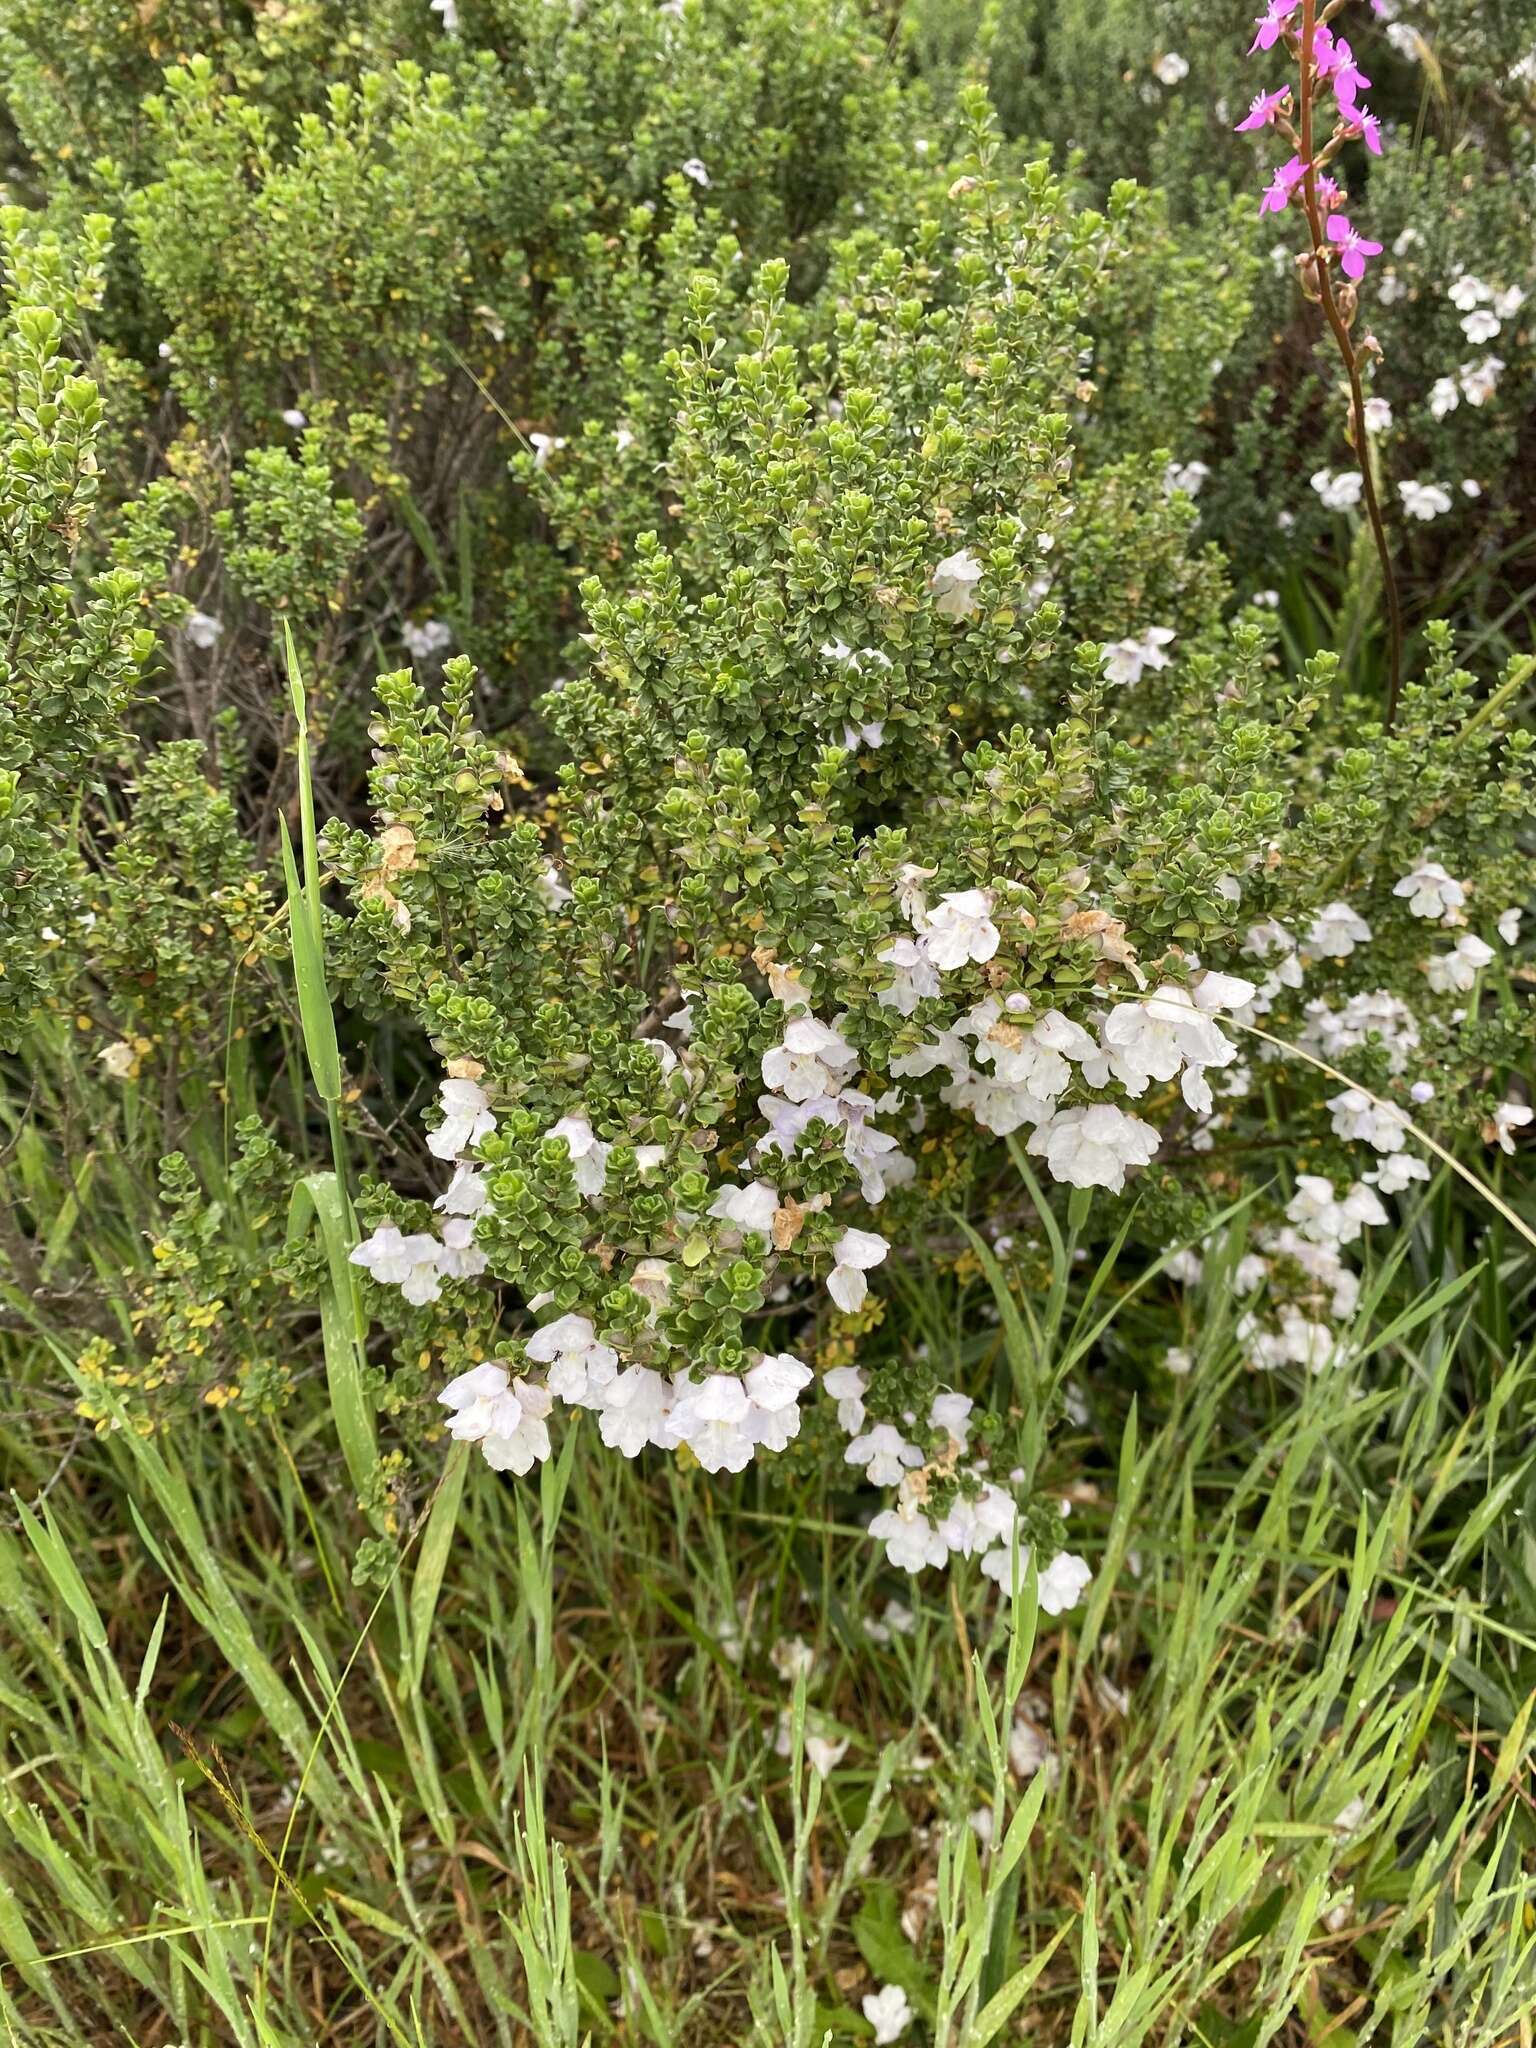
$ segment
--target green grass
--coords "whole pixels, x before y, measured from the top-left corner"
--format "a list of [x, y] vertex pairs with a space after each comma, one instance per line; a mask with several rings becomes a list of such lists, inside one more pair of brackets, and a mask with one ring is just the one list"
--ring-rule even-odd
[[[1026, 1365], [1041, 1389], [1070, 1370], [1089, 1417], [1060, 1437], [1053, 1469], [1096, 1577], [1083, 1608], [1057, 1621], [999, 1597], [973, 1566], [907, 1583], [861, 1534], [859, 1497], [758, 1474], [723, 1483], [654, 1455], [635, 1467], [604, 1452], [584, 1419], [535, 1481], [505, 1481], [453, 1451], [434, 1493], [405, 1502], [396, 1571], [382, 1590], [353, 1584], [354, 1555], [388, 1517], [359, 1511], [338, 1387], [367, 1336], [335, 1267], [320, 1343], [300, 1328], [297, 1394], [267, 1431], [206, 1408], [149, 1437], [130, 1426], [82, 1436], [69, 1408], [70, 1345], [29, 1332], [7, 1339], [14, 1380], [2, 1438], [14, 1498], [0, 1535], [0, 2017], [14, 2042], [253, 2043], [806, 2044], [870, 2039], [859, 2000], [883, 1982], [901, 1983], [919, 2017], [908, 2039], [949, 2043], [1486, 2044], [1527, 2041], [1536, 1983], [1530, 1700], [1536, 1664], [1536, 1545], [1530, 1532], [1536, 1366], [1515, 1349], [1529, 1262], [1459, 1271], [1461, 1212], [1432, 1191], [1383, 1276], [1362, 1363], [1314, 1380], [1254, 1379], [1238, 1367], [1217, 1256], [1184, 1315], [1196, 1370], [1175, 1382], [1156, 1363], [1177, 1316], [1175, 1289], [1088, 1274], [1059, 1243], [1052, 1286], [1033, 1298], [1002, 1265], [893, 1304], [969, 1382]], [[1052, 1760], [1026, 1779], [1008, 1764], [1009, 1735], [1022, 1719]], [[804, 1759], [806, 1731], [848, 1745], [824, 1781]], [[813, 1654], [802, 1681], [783, 1677], [773, 1647], [798, 1636]], [[911, 1631], [870, 1639], [893, 1594], [912, 1608]], [[63, 1182], [31, 1148], [33, 1202]], [[143, 1259], [125, 1225], [98, 1261]]]

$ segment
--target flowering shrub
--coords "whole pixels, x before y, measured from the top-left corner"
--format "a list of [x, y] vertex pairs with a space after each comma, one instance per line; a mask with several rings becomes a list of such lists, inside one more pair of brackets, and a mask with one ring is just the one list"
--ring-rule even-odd
[[[394, 1358], [366, 1357], [365, 1392], [428, 1472], [445, 1434], [526, 1475], [585, 1407], [607, 1449], [848, 1484], [891, 1565], [914, 1573], [968, 1555], [1005, 1586], [1028, 1551], [1050, 1613], [1080, 1598], [1087, 1566], [1063, 1545], [1051, 1433], [1069, 1401], [1029, 1298], [1048, 1255], [1111, 1248], [1145, 1280], [1225, 1292], [1249, 1364], [1312, 1373], [1350, 1361], [1368, 1236], [1412, 1208], [1440, 1155], [1503, 1159], [1531, 1114], [1507, 1082], [1526, 1046], [1518, 986], [1532, 743], [1517, 716], [1528, 663], [1486, 691], [1442, 621], [1425, 626], [1395, 707], [1342, 659], [1282, 641], [1272, 588], [1238, 602], [1218, 532], [1253, 550], [1255, 437], [1230, 416], [1195, 435], [1271, 302], [1253, 198], [1183, 227], [1186, 197], [1058, 174], [1000, 141], [981, 88], [903, 90], [852, 10], [806, 35], [793, 7], [555, 9], [466, 1], [360, 37], [320, 98], [303, 76], [306, 27], [273, 23], [170, 63], [137, 122], [104, 105], [100, 156], [42, 181], [55, 226], [6, 212], [6, 497], [15, 628], [0, 744], [7, 1042], [90, 1045], [121, 1127], [164, 1147], [154, 1273], [133, 1276], [123, 1332], [72, 1346], [96, 1423], [114, 1387], [146, 1429], [183, 1389], [263, 1417], [290, 1395], [264, 1334], [336, 1278], [277, 1231], [274, 1186], [309, 1146], [282, 949], [301, 912], [266, 875], [303, 763], [269, 651], [278, 618], [301, 646], [324, 830], [325, 969], [343, 1019], [332, 1123], [371, 1159], [351, 1265]], [[1413, 452], [1349, 294], [1421, 259], [1393, 207], [1451, 175], [1444, 159], [1378, 173], [1354, 50], [1310, 8], [1296, 103], [1326, 83], [1340, 120], [1305, 171], [1298, 146], [1267, 186], [1265, 213], [1315, 212], [1304, 278], [1345, 330], [1354, 442]], [[1005, 1335], [1006, 1369], [944, 1382], [911, 1332], [913, 1291], [981, 1273]], [[83, 61], [23, 8], [0, 44], [14, 79], [39, 81], [34, 146], [54, 131]], [[1491, 349], [1524, 303], [1512, 244], [1445, 287], [1467, 348]], [[1371, 498], [1333, 410], [1308, 448], [1310, 536]], [[1394, 468], [1393, 523], [1429, 528], [1457, 502], [1430, 460]], [[1485, 409], [1505, 374], [1470, 356], [1423, 405], [1436, 426]], [[1289, 119], [1286, 85], [1269, 76], [1228, 150]], [[196, 1186], [239, 1131], [228, 1228]], [[403, 1452], [388, 1449], [362, 1491], [386, 1532]], [[1372, 162], [1368, 203], [1324, 204], [1354, 153]], [[1184, 91], [1191, 67], [1171, 45], [1155, 54], [1157, 92]], [[1274, 0], [1257, 43], [1283, 47], [1301, 6]], [[1179, 1310], [1154, 1361], [1181, 1370]]]

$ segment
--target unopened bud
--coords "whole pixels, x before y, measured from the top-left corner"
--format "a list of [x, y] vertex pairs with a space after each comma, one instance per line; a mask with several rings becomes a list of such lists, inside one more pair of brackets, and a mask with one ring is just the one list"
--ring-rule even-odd
[[1335, 296], [1336, 307], [1342, 321], [1346, 328], [1351, 326], [1358, 312], [1359, 302], [1358, 292], [1352, 284], [1343, 283], [1338, 286]]
[[1315, 252], [1309, 249], [1299, 253], [1295, 259], [1298, 281], [1303, 297], [1313, 303], [1320, 303], [1321, 293], [1318, 281], [1318, 262]]

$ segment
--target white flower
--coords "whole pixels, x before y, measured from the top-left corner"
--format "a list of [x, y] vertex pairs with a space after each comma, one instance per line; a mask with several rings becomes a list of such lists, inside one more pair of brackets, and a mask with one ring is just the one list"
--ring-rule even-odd
[[893, 977], [891, 985], [878, 991], [878, 1001], [904, 1017], [912, 1016], [920, 1000], [941, 994], [941, 981], [922, 940], [900, 937], [876, 956], [878, 961], [892, 969]]
[[108, 1076], [120, 1080], [133, 1078], [138, 1066], [138, 1056], [132, 1044], [126, 1040], [119, 1040], [101, 1049], [97, 1056]]
[[434, 1201], [434, 1208], [450, 1216], [475, 1217], [486, 1207], [489, 1197], [483, 1173], [470, 1164], [458, 1162], [447, 1188]]
[[976, 586], [983, 573], [982, 565], [969, 549], [963, 548], [938, 564], [932, 572], [930, 586], [936, 601], [935, 607], [941, 616], [956, 622], [971, 616], [977, 609]]
[[489, 1106], [489, 1097], [474, 1080], [449, 1077], [440, 1084], [439, 1097], [444, 1119], [427, 1138], [428, 1151], [441, 1160], [454, 1160], [496, 1128], [496, 1119]]
[[1506, 945], [1515, 946], [1519, 941], [1523, 909], [1512, 906], [1500, 913], [1496, 927], [1500, 938]]
[[1463, 274], [1455, 279], [1449, 288], [1447, 295], [1453, 305], [1460, 311], [1470, 311], [1492, 296], [1490, 289], [1482, 280], [1471, 274]]
[[1470, 478], [1462, 479], [1460, 488], [1464, 496], [1471, 500], [1475, 500], [1481, 497], [1483, 488], [1478, 480]]
[[844, 1463], [864, 1467], [867, 1481], [878, 1486], [894, 1486], [900, 1483], [906, 1470], [918, 1468], [924, 1463], [922, 1451], [904, 1439], [893, 1424], [877, 1423], [869, 1431], [853, 1438], [844, 1450]]
[[1071, 1610], [1077, 1606], [1093, 1575], [1090, 1567], [1082, 1557], [1068, 1552], [1059, 1552], [1038, 1579], [1039, 1606], [1042, 1612], [1054, 1616]]
[[1334, 474], [1324, 469], [1313, 474], [1310, 480], [1312, 488], [1319, 496], [1326, 509], [1337, 511], [1349, 510], [1359, 504], [1363, 490], [1363, 477], [1360, 472], [1350, 471]]
[[1388, 1155], [1379, 1167], [1367, 1173], [1363, 1178], [1385, 1195], [1400, 1193], [1411, 1184], [1418, 1181], [1427, 1182], [1431, 1177], [1428, 1163], [1409, 1153], [1405, 1151]]
[[1187, 990], [1166, 983], [1142, 1001], [1117, 1006], [1104, 1020], [1100, 1035], [1110, 1069], [1134, 1098], [1144, 1093], [1150, 1081], [1169, 1081], [1178, 1075], [1182, 1066], [1225, 1066], [1235, 1059], [1237, 1049], [1196, 1005]]
[[1461, 393], [1454, 377], [1446, 376], [1438, 379], [1431, 387], [1428, 402], [1431, 413], [1438, 422], [1459, 406]]
[[771, 1237], [773, 1219], [779, 1207], [778, 1192], [770, 1185], [757, 1180], [744, 1187], [729, 1182], [721, 1186], [707, 1211], [710, 1216], [735, 1225], [738, 1231], [754, 1233], [764, 1238]]
[[993, 905], [992, 892], [980, 889], [945, 894], [929, 917], [924, 941], [932, 964], [942, 972], [956, 969], [970, 961], [980, 964], [990, 960], [998, 950], [1001, 935], [989, 916]]
[[1349, 1141], [1366, 1142], [1385, 1154], [1401, 1151], [1406, 1143], [1405, 1116], [1393, 1103], [1379, 1103], [1362, 1090], [1351, 1087], [1329, 1100], [1328, 1106], [1332, 1112], [1332, 1127], [1336, 1135]]
[[1506, 1099], [1496, 1107], [1491, 1118], [1482, 1130], [1487, 1142], [1497, 1143], [1502, 1152], [1512, 1156], [1516, 1150], [1514, 1135], [1516, 1131], [1530, 1125], [1536, 1113], [1529, 1106]]
[[863, 1396], [867, 1390], [867, 1380], [862, 1370], [856, 1367], [845, 1366], [831, 1369], [823, 1374], [823, 1385], [827, 1393], [837, 1402], [837, 1423], [847, 1434], [853, 1435], [862, 1429], [866, 1413]]
[[911, 2024], [913, 2013], [906, 1993], [901, 1987], [892, 1984], [863, 1997], [861, 2004], [863, 2014], [874, 2030], [873, 2039], [877, 2048], [896, 2042]]
[[1409, 899], [1408, 907], [1411, 914], [1420, 918], [1452, 921], [1454, 913], [1460, 910], [1466, 899], [1465, 886], [1451, 876], [1439, 862], [1426, 861], [1394, 885], [1393, 896]]
[[448, 34], [457, 34], [459, 27], [457, 0], [430, 0], [430, 10], [441, 17], [444, 29]]
[[971, 1426], [971, 1412], [975, 1404], [971, 1397], [955, 1392], [942, 1392], [935, 1395], [930, 1405], [928, 1424], [931, 1429], [942, 1429], [963, 1448], [967, 1443]]
[[792, 1637], [778, 1639], [769, 1650], [769, 1660], [774, 1670], [784, 1683], [793, 1685], [798, 1678], [810, 1679], [815, 1667], [815, 1651], [797, 1634]]
[[684, 1378], [676, 1383], [668, 1430], [677, 1441], [686, 1443], [702, 1467], [708, 1472], [743, 1471], [753, 1456], [754, 1440], [747, 1425], [750, 1411], [749, 1395], [740, 1377], [716, 1373], [697, 1383]]
[[185, 636], [194, 647], [207, 651], [215, 646], [225, 630], [223, 623], [216, 617], [200, 610], [194, 610], [190, 615], [183, 629]]
[[494, 1469], [522, 1475], [549, 1456], [550, 1446], [546, 1420], [552, 1401], [547, 1390], [525, 1380], [511, 1381], [504, 1368], [483, 1364], [450, 1382], [437, 1399], [454, 1412], [448, 1426], [450, 1435], [460, 1441], [479, 1441], [487, 1463]]
[[1478, 364], [1466, 364], [1461, 367], [1459, 378], [1461, 391], [1468, 403], [1479, 408], [1496, 393], [1500, 377], [1506, 366], [1503, 360], [1495, 356], [1487, 356]]
[[855, 1313], [867, 1297], [866, 1272], [883, 1261], [889, 1249], [888, 1241], [879, 1234], [848, 1228], [833, 1246], [835, 1264], [828, 1280], [828, 1291], [836, 1305], [846, 1313]]
[[1500, 320], [1514, 317], [1525, 303], [1526, 293], [1520, 285], [1514, 285], [1501, 292], [1494, 293], [1492, 299], [1493, 310]]
[[1169, 667], [1169, 657], [1162, 651], [1177, 637], [1173, 629], [1153, 625], [1138, 638], [1129, 637], [1103, 647], [1100, 658], [1106, 681], [1119, 685], [1133, 685], [1139, 682], [1145, 669], [1160, 670]]
[[818, 1097], [835, 1097], [858, 1057], [856, 1050], [836, 1030], [807, 1015], [796, 1015], [786, 1025], [782, 1043], [763, 1054], [762, 1075], [764, 1082], [792, 1102], [803, 1103]]
[[1480, 308], [1467, 314], [1461, 321], [1460, 325], [1467, 340], [1474, 345], [1481, 345], [1495, 338], [1501, 330], [1502, 323], [1496, 313], [1486, 308]]
[[400, 628], [401, 638], [414, 662], [426, 662], [452, 645], [453, 636], [451, 628], [443, 622], [433, 619], [420, 622], [405, 621]]
[[1180, 1347], [1170, 1347], [1164, 1354], [1163, 1364], [1166, 1370], [1175, 1377], [1188, 1376], [1193, 1369], [1193, 1356], [1187, 1349]]
[[483, 1274], [487, 1266], [487, 1256], [474, 1241], [474, 1219], [470, 1216], [451, 1217], [443, 1226], [438, 1256], [438, 1268], [444, 1278], [459, 1280], [475, 1278]]
[[1365, 401], [1363, 411], [1366, 430], [1370, 433], [1381, 433], [1389, 430], [1393, 422], [1392, 408], [1388, 400], [1378, 397], [1374, 397]]
[[681, 167], [682, 174], [704, 189], [710, 188], [711, 178], [703, 161], [695, 155], [686, 160]]
[[1399, 483], [1398, 489], [1407, 515], [1421, 521], [1429, 521], [1451, 510], [1453, 501], [1448, 491], [1442, 485], [1418, 483], [1415, 479]]
[[1187, 59], [1177, 52], [1168, 52], [1159, 57], [1152, 66], [1153, 73], [1161, 84], [1170, 87], [1179, 84], [1188, 74], [1190, 66]]
[[650, 1304], [648, 1323], [654, 1327], [660, 1312], [669, 1303], [672, 1277], [672, 1265], [667, 1261], [652, 1256], [638, 1260], [629, 1278], [630, 1287]]
[[1250, 1005], [1258, 992], [1255, 984], [1245, 978], [1207, 969], [1200, 976], [1191, 991], [1196, 1008], [1204, 1012], [1241, 1011]]
[[1432, 956], [1425, 964], [1425, 971], [1430, 987], [1438, 994], [1469, 991], [1474, 986], [1477, 974], [1495, 958], [1493, 949], [1475, 935], [1466, 934], [1459, 938], [1454, 949], [1449, 953]]
[[380, 1225], [369, 1238], [356, 1246], [349, 1255], [350, 1262], [366, 1270], [381, 1284], [400, 1287], [407, 1301], [419, 1307], [440, 1298], [439, 1241], [426, 1232], [403, 1236], [396, 1224], [389, 1222]]
[[1168, 496], [1181, 492], [1193, 499], [1197, 496], [1210, 475], [1210, 467], [1204, 463], [1197, 460], [1182, 465], [1171, 461], [1165, 468], [1163, 478], [1163, 493]]
[[1346, 903], [1337, 900], [1318, 912], [1307, 935], [1306, 944], [1313, 953], [1325, 958], [1344, 958], [1352, 954], [1357, 943], [1367, 943], [1372, 937], [1371, 927]]
[[1364, 1226], [1386, 1224], [1390, 1219], [1377, 1194], [1363, 1183], [1355, 1183], [1342, 1202], [1336, 1200], [1331, 1180], [1318, 1175], [1302, 1174], [1297, 1176], [1297, 1190], [1284, 1213], [1303, 1236], [1318, 1244], [1344, 1245], [1356, 1241]]
[[1038, 1730], [1030, 1720], [1021, 1715], [1014, 1723], [1009, 1740], [1008, 1751], [1010, 1764], [1015, 1773], [1022, 1778], [1032, 1777], [1043, 1769], [1048, 1772], [1048, 1782], [1053, 1783], [1060, 1770], [1060, 1758], [1049, 1738]]
[[618, 1373], [602, 1390], [598, 1429], [604, 1444], [634, 1458], [647, 1444], [665, 1441], [673, 1397], [667, 1379], [651, 1368], [633, 1365]]
[[579, 1193], [588, 1198], [598, 1196], [603, 1190], [610, 1146], [596, 1137], [588, 1120], [580, 1116], [569, 1116], [560, 1119], [544, 1134], [546, 1138], [564, 1139], [570, 1158], [574, 1182]]
[[789, 1353], [763, 1355], [742, 1377], [749, 1399], [748, 1429], [755, 1442], [771, 1451], [782, 1451], [798, 1433], [800, 1423], [799, 1396], [814, 1377], [809, 1367]]
[[1054, 1179], [1079, 1187], [1102, 1186], [1116, 1193], [1123, 1191], [1127, 1167], [1150, 1163], [1161, 1141], [1158, 1133], [1145, 1122], [1110, 1105], [1102, 1104], [1060, 1111], [1031, 1134], [1027, 1148], [1031, 1154], [1043, 1156]]
[[618, 1354], [612, 1347], [598, 1342], [592, 1321], [578, 1314], [567, 1314], [537, 1331], [527, 1342], [526, 1353], [530, 1361], [548, 1366], [545, 1378], [550, 1392], [571, 1405], [600, 1409], [602, 1390], [612, 1382], [618, 1372]]
[[948, 1560], [948, 1546], [930, 1521], [917, 1509], [904, 1503], [896, 1508], [887, 1509], [873, 1517], [869, 1525], [869, 1535], [884, 1544], [887, 1560], [894, 1567], [915, 1575], [927, 1567], [942, 1567]]
[[287, 408], [281, 414], [281, 419], [285, 425], [294, 430], [301, 430], [307, 426], [307, 418], [303, 411], [297, 408]]

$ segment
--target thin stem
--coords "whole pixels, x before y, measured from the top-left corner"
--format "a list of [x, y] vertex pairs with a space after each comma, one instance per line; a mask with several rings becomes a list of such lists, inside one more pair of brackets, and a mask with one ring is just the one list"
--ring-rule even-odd
[[1299, 88], [1300, 152], [1304, 165], [1303, 204], [1313, 244], [1314, 270], [1320, 301], [1350, 382], [1354, 445], [1360, 460], [1365, 508], [1380, 562], [1389, 616], [1389, 687], [1384, 723], [1389, 730], [1394, 723], [1401, 689], [1402, 623], [1399, 594], [1385, 525], [1376, 490], [1365, 423], [1365, 402], [1358, 355], [1333, 292], [1313, 160], [1314, 47], [1316, 26], [1316, 0], [1303, 0]]

